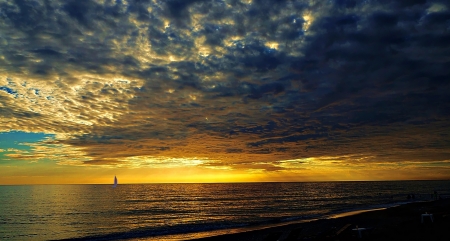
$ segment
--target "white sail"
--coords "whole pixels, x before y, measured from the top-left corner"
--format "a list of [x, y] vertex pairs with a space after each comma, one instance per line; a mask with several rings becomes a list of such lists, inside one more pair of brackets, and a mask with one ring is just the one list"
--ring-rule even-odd
[[115, 175], [114, 179], [114, 183], [113, 187], [117, 187], [118, 181], [117, 182], [117, 178]]

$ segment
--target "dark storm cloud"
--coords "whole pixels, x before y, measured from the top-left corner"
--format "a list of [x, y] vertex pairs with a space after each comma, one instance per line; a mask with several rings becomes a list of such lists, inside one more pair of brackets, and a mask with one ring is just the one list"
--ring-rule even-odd
[[[85, 164], [115, 163], [113, 159], [137, 156], [192, 157], [249, 162], [286, 160], [322, 156], [364, 155], [379, 157], [371, 160], [446, 160], [450, 159], [448, 139], [450, 55], [450, 5], [444, 1], [350, 1], [340, 0], [324, 2], [292, 1], [199, 1], [174, 1], [25, 1], [1, 3], [0, 67], [1, 71], [0, 101], [10, 104], [9, 111], [4, 113], [6, 129], [19, 129], [23, 126], [30, 132], [37, 123], [50, 132], [66, 133], [72, 137], [58, 142], [82, 148], [90, 159]], [[39, 96], [30, 97], [31, 87], [43, 91]], [[51, 114], [64, 112], [64, 120]], [[265, 170], [280, 170], [279, 166], [268, 166]], [[10, 124], [20, 118], [22, 125]]]

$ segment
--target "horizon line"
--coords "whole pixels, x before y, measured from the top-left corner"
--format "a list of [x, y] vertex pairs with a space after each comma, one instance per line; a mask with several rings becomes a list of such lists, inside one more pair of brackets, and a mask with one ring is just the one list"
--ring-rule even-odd
[[[341, 180], [309, 181], [261, 181], [255, 182], [257, 181], [239, 182], [151, 182], [121, 183], [117, 185], [120, 185], [153, 184], [236, 184], [259, 183], [314, 183], [337, 182], [394, 182], [417, 181], [450, 181], [450, 179], [407, 179], [403, 180]], [[28, 183], [30, 184], [0, 184], [0, 186], [10, 186], [41, 185], [113, 185], [110, 183], [38, 183], [34, 184]]]

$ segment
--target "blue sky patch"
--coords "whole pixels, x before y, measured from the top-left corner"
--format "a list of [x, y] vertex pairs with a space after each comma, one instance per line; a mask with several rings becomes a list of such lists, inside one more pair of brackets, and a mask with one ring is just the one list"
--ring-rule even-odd
[[29, 150], [31, 146], [25, 145], [22, 144], [24, 143], [33, 143], [41, 141], [47, 138], [53, 138], [54, 136], [53, 134], [37, 133], [31, 133], [16, 131], [12, 131], [10, 132], [6, 132], [0, 133], [0, 149], [2, 149], [6, 150], [9, 148], [17, 149], [22, 150]]

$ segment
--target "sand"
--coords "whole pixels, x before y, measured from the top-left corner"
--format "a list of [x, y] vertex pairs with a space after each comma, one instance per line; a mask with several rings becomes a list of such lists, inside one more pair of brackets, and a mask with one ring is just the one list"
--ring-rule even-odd
[[[366, 212], [349, 216], [320, 220], [303, 223], [283, 225], [276, 227], [225, 235], [195, 239], [200, 241], [241, 241], [278, 240], [372, 240], [399, 240], [450, 241], [450, 199], [446, 199], [436, 201], [411, 203], [386, 209]], [[433, 223], [429, 217], [424, 217], [423, 224], [421, 218], [424, 213], [433, 214]], [[354, 230], [356, 226], [367, 229], [361, 232], [361, 237], [359, 237], [358, 232]]]

